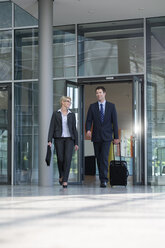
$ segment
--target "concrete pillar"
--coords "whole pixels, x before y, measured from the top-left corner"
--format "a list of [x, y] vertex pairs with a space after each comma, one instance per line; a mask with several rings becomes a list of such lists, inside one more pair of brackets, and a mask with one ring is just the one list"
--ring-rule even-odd
[[38, 0], [39, 22], [39, 160], [38, 158], [39, 164], [39, 186], [53, 186], [53, 167], [51, 162], [50, 167], [46, 165], [45, 160], [46, 153], [47, 143], [48, 130], [53, 109], [53, 72], [52, 74], [53, 66], [53, 57], [52, 53], [53, 39], [53, 0]]

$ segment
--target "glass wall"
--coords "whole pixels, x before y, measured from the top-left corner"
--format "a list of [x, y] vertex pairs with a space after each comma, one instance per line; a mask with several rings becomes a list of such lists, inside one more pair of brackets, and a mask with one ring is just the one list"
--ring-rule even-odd
[[165, 16], [160, 18], [153, 18], [147, 19], [147, 104], [148, 126], [147, 130], [148, 140], [148, 182], [152, 184], [161, 185], [165, 185]]
[[8, 31], [0, 31], [0, 81], [7, 80], [11, 80], [12, 78], [12, 31], [8, 30], [10, 31], [6, 30]]
[[16, 5], [14, 5], [15, 14], [14, 25], [16, 27], [31, 26], [38, 25], [38, 20], [25, 11], [23, 9]]
[[53, 76], [56, 77], [72, 77], [76, 75], [76, 40], [75, 29], [75, 25], [70, 25], [72, 26], [67, 25], [69, 26], [54, 27], [53, 32]]
[[12, 25], [12, 5], [11, 1], [9, 2], [1, 2], [0, 5], [0, 28], [10, 28]]
[[[14, 85], [14, 95], [15, 139], [14, 152], [15, 182], [19, 183], [23, 182], [30, 183], [38, 180], [38, 91], [38, 28], [33, 26], [38, 25], [38, 21], [22, 9], [10, 1], [0, 2], [0, 83], [9, 82]], [[78, 35], [76, 38], [75, 25], [60, 26], [53, 29], [53, 66], [54, 88], [54, 111], [60, 107], [59, 102], [60, 96], [67, 93], [66, 80], [73, 78], [76, 82], [77, 76], [99, 76], [104, 75], [145, 73], [144, 68], [144, 36], [143, 19], [128, 20], [109, 22], [85, 24], [81, 24], [77, 25]], [[147, 19], [147, 88], [147, 119], [148, 123], [147, 130], [148, 144], [147, 142], [148, 160], [148, 182], [152, 184], [165, 184], [165, 121], [165, 58], [165, 17]], [[77, 179], [75, 163], [72, 166], [72, 172], [71, 179], [74, 183]], [[54, 154], [54, 178], [57, 179], [57, 170], [56, 157]], [[78, 158], [75, 155], [73, 161]], [[14, 12], [14, 18], [11, 17]], [[18, 80], [22, 80], [18, 84]]]
[[78, 25], [78, 56], [79, 76], [87, 76], [106, 75], [124, 73], [144, 73], [144, 63], [143, 24], [143, 20], [139, 20], [135, 20], [121, 21], [101, 23], [87, 24], [82, 24]]
[[14, 111], [15, 117], [14, 115], [15, 123], [15, 157], [14, 155], [15, 163], [15, 184], [26, 183], [37, 182], [38, 178], [38, 82], [23, 82], [21, 83], [15, 83], [15, 91], [14, 89], [15, 96]]
[[14, 63], [15, 71], [15, 80], [37, 79], [38, 77], [38, 29], [18, 29], [20, 30], [15, 30], [15, 40], [14, 38], [15, 44], [15, 59], [14, 57], [15, 65]]

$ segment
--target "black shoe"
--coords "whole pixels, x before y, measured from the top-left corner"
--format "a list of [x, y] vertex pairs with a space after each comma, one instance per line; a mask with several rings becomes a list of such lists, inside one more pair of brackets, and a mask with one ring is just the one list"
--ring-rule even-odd
[[102, 188], [106, 188], [107, 184], [106, 182], [101, 182], [100, 187]]
[[59, 180], [59, 184], [62, 185], [62, 181]]

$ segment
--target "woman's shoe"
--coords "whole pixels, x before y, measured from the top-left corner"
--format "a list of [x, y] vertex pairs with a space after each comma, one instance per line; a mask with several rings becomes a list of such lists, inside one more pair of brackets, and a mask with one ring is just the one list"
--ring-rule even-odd
[[66, 182], [63, 182], [63, 188], [67, 188], [67, 186]]
[[62, 178], [59, 178], [59, 184], [62, 185]]

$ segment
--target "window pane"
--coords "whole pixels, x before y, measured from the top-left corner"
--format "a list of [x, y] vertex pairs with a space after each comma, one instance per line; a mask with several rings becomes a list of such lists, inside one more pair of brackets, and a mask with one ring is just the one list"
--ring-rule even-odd
[[21, 8], [19, 6], [15, 5], [15, 25], [16, 27], [31, 26], [38, 25], [38, 20], [31, 15]]
[[70, 77], [75, 76], [76, 72], [75, 73], [76, 63], [75, 56], [76, 52], [75, 31], [75, 27], [73, 26], [63, 26], [61, 27], [54, 27], [54, 33], [53, 38], [54, 36], [53, 47], [53, 67], [54, 65], [53, 72], [53, 76], [56, 77]]
[[12, 76], [12, 35], [11, 31], [0, 31], [0, 80], [11, 80]]
[[11, 2], [1, 2], [0, 5], [0, 28], [8, 28], [12, 26], [12, 6]]
[[15, 122], [15, 176], [16, 174], [15, 182], [18, 184], [22, 183], [26, 183], [37, 182], [38, 178], [38, 83], [28, 83], [15, 83], [15, 117], [14, 115]]
[[122, 21], [105, 23], [89, 24], [83, 24], [78, 26], [78, 57], [79, 75], [81, 76], [102, 75], [106, 75], [124, 73], [134, 73], [143, 72], [144, 63], [143, 34], [143, 20], [130, 20], [128, 21]]
[[28, 29], [24, 30], [16, 30], [15, 33], [15, 79], [19, 80], [24, 79], [37, 79], [38, 77], [38, 30], [34, 29]]
[[148, 183], [156, 185], [165, 185], [165, 96], [165, 45], [165, 17], [161, 18], [153, 18], [147, 19], [147, 102], [148, 124], [147, 132], [148, 138]]

